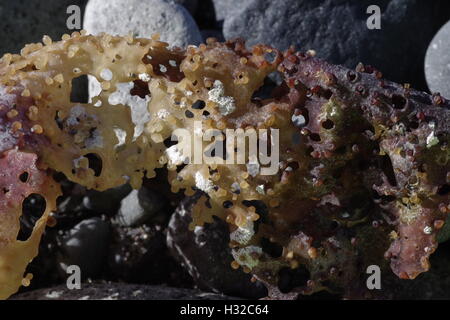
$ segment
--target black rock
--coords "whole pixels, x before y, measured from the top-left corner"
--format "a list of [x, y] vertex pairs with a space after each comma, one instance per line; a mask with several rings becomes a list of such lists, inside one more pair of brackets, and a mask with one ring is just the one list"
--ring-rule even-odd
[[[360, 62], [373, 66], [383, 72], [385, 77], [398, 82], [411, 83], [414, 88], [426, 89], [423, 67], [423, 61], [427, 47], [436, 31], [449, 18], [450, 3], [441, 0], [430, 2], [418, 0], [370, 0], [354, 1], [332, 0], [307, 1], [289, 0], [283, 1], [261, 0], [253, 0], [239, 5], [237, 1], [232, 1], [235, 5], [225, 18], [223, 32], [226, 39], [241, 37], [247, 39], [249, 44], [265, 43], [282, 50], [287, 49], [291, 44], [301, 51], [316, 50], [317, 56], [336, 64], [342, 64], [353, 69]], [[381, 12], [381, 29], [368, 29], [366, 22], [371, 14], [365, 13], [369, 5], [379, 5]]]
[[109, 223], [97, 217], [84, 220], [71, 229], [58, 236], [60, 251], [57, 258], [57, 262], [61, 274], [67, 276], [66, 271], [67, 266], [76, 265], [80, 267], [82, 279], [93, 278], [98, 276], [104, 267], [108, 251], [108, 244], [110, 236], [110, 227]]
[[196, 12], [193, 16], [200, 30], [221, 28], [221, 23], [217, 23], [216, 18], [214, 6], [213, 1], [215, 0], [201, 0], [198, 4]]
[[135, 228], [115, 226], [109, 251], [107, 274], [107, 278], [116, 281], [122, 281], [134, 283], [159, 284], [167, 284], [175, 286], [192, 286], [192, 280], [188, 274], [182, 269], [169, 253], [166, 244], [166, 236], [161, 227], [143, 225]]
[[89, 190], [86, 195], [83, 199], [83, 205], [85, 209], [98, 213], [107, 215], [108, 216], [112, 216], [116, 214], [120, 206], [121, 202], [132, 190], [129, 184], [124, 184], [124, 185], [109, 189], [102, 192], [94, 190]]
[[17, 294], [11, 297], [10, 300], [229, 300], [238, 298], [216, 294], [203, 292], [198, 290], [186, 289], [161, 286], [141, 285], [120, 283], [83, 283], [80, 290], [70, 290], [64, 285]]
[[259, 282], [250, 282], [251, 276], [245, 273], [240, 269], [235, 271], [230, 265], [233, 260], [229, 243], [229, 233], [227, 224], [221, 220], [217, 220], [211, 224], [206, 224], [202, 227], [196, 227], [194, 231], [190, 231], [188, 227], [192, 220], [190, 211], [195, 202], [195, 198], [188, 198], [180, 204], [173, 215], [170, 221], [167, 236], [167, 240], [168, 246], [175, 258], [181, 262], [184, 267], [193, 278], [197, 286], [203, 290], [208, 290], [219, 293], [253, 299], [265, 297], [268, 294], [266, 288]]
[[79, 30], [68, 30], [66, 22], [70, 15], [67, 12], [67, 8], [72, 5], [79, 5], [82, 16], [87, 0], [58, 0], [36, 1], [28, 1], [21, 0], [17, 1], [2, 1], [0, 4], [0, 32], [2, 35], [2, 40], [0, 44], [0, 56], [7, 52], [14, 53], [19, 53], [20, 49], [29, 43], [42, 41], [43, 35], [48, 35], [55, 40], [60, 40], [64, 33], [71, 33]]

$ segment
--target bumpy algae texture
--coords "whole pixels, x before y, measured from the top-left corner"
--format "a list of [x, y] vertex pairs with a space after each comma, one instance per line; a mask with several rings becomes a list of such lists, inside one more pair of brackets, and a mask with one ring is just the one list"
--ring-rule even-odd
[[[153, 178], [155, 168], [167, 166], [173, 191], [183, 190], [189, 196], [200, 190], [203, 194], [193, 209], [193, 226], [209, 223], [214, 215], [228, 221], [234, 261], [230, 267], [242, 268], [267, 285], [270, 298], [291, 298], [324, 290], [341, 293], [346, 297], [375, 297], [379, 293], [368, 292], [364, 279], [367, 266], [375, 264], [403, 279], [413, 279], [430, 268], [428, 258], [437, 248], [437, 236], [449, 212], [450, 166], [449, 135], [450, 103], [438, 94], [430, 95], [384, 80], [380, 72], [369, 66], [360, 65], [353, 71], [315, 58], [312, 53], [295, 52], [291, 49], [283, 53], [262, 44], [248, 50], [241, 40], [219, 43], [212, 39], [197, 47], [171, 49], [156, 37], [149, 39], [103, 35], [93, 36], [75, 32], [56, 42], [45, 36], [42, 43], [28, 45], [18, 54], [5, 54], [0, 63], [0, 232], [0, 298], [6, 298], [32, 279], [25, 272], [27, 264], [37, 253], [38, 243], [61, 190], [52, 177], [55, 172], [63, 173], [70, 180], [92, 189], [103, 190], [126, 183], [138, 189], [143, 177]], [[216, 163], [186, 163], [178, 150], [166, 143], [177, 129], [186, 129], [196, 137], [213, 128], [225, 133], [227, 129], [265, 130], [278, 129], [279, 161], [276, 174], [264, 175], [259, 165]], [[46, 201], [45, 212], [26, 241], [18, 241], [22, 201], [32, 193], [42, 195]], [[70, 100], [72, 79], [89, 74], [100, 82], [102, 91], [89, 103], [77, 103]], [[258, 90], [272, 72], [278, 72], [283, 80], [268, 97], [259, 98]], [[121, 104], [113, 95], [125, 87], [142, 103], [132, 107]], [[212, 142], [199, 139], [204, 150]], [[274, 135], [257, 138], [273, 142]]]

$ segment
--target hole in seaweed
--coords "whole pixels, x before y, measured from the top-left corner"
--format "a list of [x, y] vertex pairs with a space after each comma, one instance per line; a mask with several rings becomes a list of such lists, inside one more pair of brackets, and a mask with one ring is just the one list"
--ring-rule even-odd
[[262, 101], [260, 100], [268, 99], [272, 97], [271, 94], [273, 90], [277, 87], [276, 79], [274, 80], [270, 78], [273, 77], [277, 77], [277, 75], [276, 74], [272, 74], [265, 77], [263, 85], [253, 92], [252, 97], [252, 99], [251, 97], [253, 103], [259, 103]]
[[168, 138], [163, 141], [165, 142], [163, 142], [166, 148], [169, 148], [174, 145], [178, 144], [178, 141], [174, 141], [170, 138]]
[[339, 147], [333, 152], [336, 154], [342, 155], [346, 153], [347, 151], [347, 147], [348, 146], [344, 145]]
[[381, 199], [383, 203], [388, 203], [396, 200], [396, 197], [392, 195], [381, 195]]
[[299, 167], [299, 163], [297, 161], [293, 161], [288, 163], [288, 167], [292, 168], [293, 171], [297, 170]]
[[322, 122], [322, 127], [326, 129], [330, 129], [334, 128], [334, 122], [331, 120], [327, 119], [326, 121]]
[[279, 245], [270, 241], [269, 239], [263, 237], [261, 240], [260, 244], [263, 251], [265, 253], [269, 255], [273, 258], [277, 258], [281, 257], [283, 249], [282, 246]]
[[321, 141], [320, 135], [316, 133], [311, 133], [309, 136], [309, 137], [312, 141], [316, 141], [317, 142]]
[[148, 95], [150, 95], [150, 92], [148, 87], [148, 83], [141, 80], [134, 80], [133, 82], [134, 86], [133, 87], [130, 91], [130, 94], [133, 96], [138, 96], [143, 99]]
[[90, 154], [86, 154], [84, 157], [88, 159], [89, 163], [89, 168], [93, 170], [96, 177], [98, 177], [101, 175], [102, 169], [102, 160], [97, 154], [93, 153], [88, 153]]
[[274, 63], [277, 57], [277, 53], [274, 51], [270, 52], [268, 52], [264, 53], [264, 59], [268, 62], [272, 64], [273, 63]]
[[331, 90], [327, 89], [325, 91], [324, 89], [322, 94], [325, 99], [329, 100], [333, 94], [333, 92]]
[[409, 128], [412, 129], [417, 129], [419, 127], [419, 123], [416, 121], [411, 121], [409, 124]]
[[278, 274], [279, 278], [278, 279], [278, 287], [282, 293], [287, 293], [293, 290], [292, 289], [306, 285], [306, 284], [310, 277], [309, 271], [302, 265], [297, 268], [293, 269], [286, 267], [281, 269]]
[[228, 209], [232, 207], [233, 205], [233, 203], [231, 201], [227, 200], [223, 202], [223, 207], [226, 209]]
[[392, 164], [390, 157], [387, 155], [385, 155], [380, 157], [380, 161], [379, 163], [380, 167], [387, 178], [389, 183], [393, 186], [397, 186], [397, 183], [394, 170]]
[[194, 116], [194, 115], [190, 110], [186, 110], [185, 112], [185, 116], [188, 118], [193, 118]]
[[340, 226], [339, 222], [335, 220], [333, 220], [331, 221], [329, 226], [332, 231], [333, 231], [337, 230]]
[[314, 150], [314, 147], [310, 146], [308, 146], [306, 150], [306, 155], [310, 155]]
[[55, 115], [54, 119], [57, 125], [60, 130], [63, 130], [63, 123], [62, 119], [60, 119], [58, 115], [58, 110]]
[[24, 183], [26, 183], [27, 182], [29, 177], [29, 173], [27, 172], [23, 172], [19, 177], [20, 181]]
[[200, 110], [204, 108], [205, 106], [205, 102], [201, 100], [197, 100], [192, 106], [192, 109]]
[[243, 200], [242, 203], [244, 205], [247, 207], [255, 207], [255, 212], [261, 216], [265, 216], [268, 214], [268, 210], [266, 205], [263, 201], [259, 200]]
[[347, 79], [351, 82], [356, 82], [358, 79], [358, 74], [355, 72], [351, 70], [349, 71], [348, 71], [346, 75]]
[[71, 80], [71, 86], [70, 101], [73, 103], [88, 103], [88, 79], [87, 75], [81, 75]]
[[437, 194], [442, 196], [446, 195], [450, 193], [450, 186], [449, 184], [445, 184], [441, 186], [440, 186], [437, 191]]
[[46, 209], [46, 200], [41, 195], [37, 194], [31, 194], [22, 202], [22, 214], [20, 217], [20, 229], [16, 240], [22, 241], [26, 241], [31, 235], [36, 222], [41, 218], [44, 213]]
[[403, 109], [405, 106], [407, 101], [406, 100], [403, 96], [399, 95], [393, 95], [391, 99], [393, 108], [398, 109]]

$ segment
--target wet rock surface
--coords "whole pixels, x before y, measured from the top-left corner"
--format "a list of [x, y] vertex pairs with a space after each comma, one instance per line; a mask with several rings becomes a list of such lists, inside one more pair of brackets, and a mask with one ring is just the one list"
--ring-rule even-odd
[[65, 273], [68, 266], [72, 265], [76, 265], [80, 267], [82, 278], [88, 278], [98, 276], [102, 270], [106, 258], [108, 245], [110, 238], [110, 227], [109, 223], [97, 217], [84, 220], [68, 231], [59, 236], [57, 241], [60, 243], [60, 254], [57, 259], [57, 263], [61, 273]]
[[165, 232], [161, 226], [154, 226], [143, 225], [135, 228], [123, 227], [115, 227], [110, 245], [107, 266], [106, 278], [115, 281], [119, 280], [124, 282], [137, 283], [165, 284], [174, 286], [183, 287], [192, 286], [192, 282], [189, 276], [173, 258], [169, 253], [166, 244], [166, 237]]
[[203, 292], [198, 290], [184, 289], [162, 286], [139, 285], [120, 283], [87, 283], [82, 285], [82, 289], [78, 290], [70, 290], [65, 286], [58, 286], [46, 289], [42, 289], [15, 295], [9, 299], [13, 300], [228, 300], [237, 298], [211, 293]]
[[189, 230], [189, 225], [192, 221], [191, 216], [191, 212], [192, 206], [195, 202], [195, 198], [189, 198], [182, 202], [173, 215], [169, 224], [167, 239], [168, 246], [173, 254], [194, 279], [195, 283], [199, 288], [215, 292], [219, 292], [230, 295], [236, 295], [248, 298], [261, 298], [266, 296], [267, 292], [264, 286], [260, 283], [251, 281], [251, 276], [243, 272], [242, 269], [236, 270], [231, 267], [232, 257], [229, 245], [229, 233], [227, 223], [217, 219], [213, 224], [206, 224], [202, 227], [196, 227], [193, 231]]

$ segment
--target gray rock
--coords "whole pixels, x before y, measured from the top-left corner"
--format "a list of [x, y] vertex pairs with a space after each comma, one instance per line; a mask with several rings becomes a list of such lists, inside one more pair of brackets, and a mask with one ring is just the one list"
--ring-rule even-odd
[[129, 227], [114, 226], [112, 238], [109, 250], [107, 274], [107, 279], [132, 283], [159, 284], [167, 284], [177, 286], [181, 285], [192, 284], [190, 277], [173, 258], [167, 249], [166, 242], [166, 236], [163, 229], [158, 226], [151, 226], [143, 225], [135, 228]]
[[235, 5], [238, 10], [234, 10], [225, 17], [223, 31], [226, 39], [242, 37], [248, 40], [248, 44], [265, 43], [282, 50], [287, 49], [291, 44], [303, 51], [314, 49], [318, 56], [336, 64], [342, 64], [353, 69], [359, 62], [371, 65], [382, 71], [386, 78], [399, 82], [411, 83], [415, 87], [422, 89], [426, 87], [423, 69], [423, 61], [428, 44], [437, 30], [448, 17], [448, 4], [443, 1], [435, 1], [428, 3], [418, 0], [384, 0], [376, 2], [381, 8], [381, 30], [368, 30], [366, 23], [369, 16], [365, 11], [374, 2], [370, 0], [354, 1], [330, 0], [308, 1], [289, 0], [283, 1], [261, 0], [253, 0], [245, 5]]
[[[70, 34], [75, 31], [79, 31], [79, 29], [69, 30], [66, 23], [71, 14], [67, 14], [67, 8], [72, 5], [77, 5], [80, 9], [80, 23], [82, 19], [82, 13], [88, 0], [59, 0], [37, 1], [28, 1], [20, 0], [18, 1], [2, 1], [0, 4], [0, 33], [2, 37], [0, 44], [0, 57], [5, 53], [20, 53], [20, 51], [26, 44], [40, 42], [44, 35], [48, 35], [54, 40], [60, 40], [62, 35], [66, 33]], [[87, 85], [87, 81], [82, 81], [74, 84], [71, 97], [76, 101], [86, 101], [88, 94]]]
[[67, 266], [72, 265], [76, 265], [80, 267], [81, 271], [81, 275], [83, 279], [95, 277], [99, 274], [103, 267], [105, 262], [110, 234], [110, 224], [97, 217], [82, 221], [67, 232], [57, 237], [60, 244], [61, 253], [58, 255], [57, 260], [61, 273], [65, 274]]
[[10, 300], [224, 300], [239, 299], [217, 294], [202, 292], [198, 290], [185, 289], [162, 286], [141, 285], [120, 283], [83, 283], [81, 289], [77, 290], [70, 290], [64, 285], [62, 285], [46, 289], [41, 289], [14, 295]]
[[213, 0], [214, 9], [215, 13], [216, 20], [220, 21], [225, 20], [225, 18], [233, 16], [235, 12], [238, 12], [249, 3], [253, 0]]
[[431, 42], [427, 50], [425, 60], [425, 73], [428, 86], [431, 92], [439, 92], [443, 96], [450, 99], [450, 54], [449, 56], [450, 48], [450, 22], [449, 22], [443, 26], [435, 36]]
[[189, 231], [189, 225], [192, 220], [191, 215], [192, 206], [195, 202], [195, 198], [188, 198], [180, 204], [171, 218], [169, 225], [167, 236], [167, 243], [169, 248], [176, 259], [181, 262], [184, 267], [193, 278], [196, 284], [200, 289], [205, 290], [248, 298], [261, 298], [267, 295], [266, 288], [259, 282], [254, 283], [250, 281], [251, 276], [244, 273], [241, 269], [235, 270], [230, 266], [233, 260], [229, 243], [229, 233], [227, 224], [221, 220], [217, 220], [211, 224], [206, 224], [202, 227], [196, 227], [194, 231]]
[[117, 213], [120, 206], [121, 200], [127, 196], [132, 190], [131, 186], [125, 183], [124, 185], [109, 189], [102, 192], [94, 190], [89, 190], [86, 195], [83, 199], [83, 207], [94, 212], [111, 216]]
[[189, 44], [198, 45], [202, 40], [201, 35], [195, 22], [188, 12], [184, 7], [173, 2], [162, 0], [128, 0], [130, 1], [116, 0], [107, 1], [101, 0], [90, 0], [86, 7], [84, 18], [84, 28], [90, 33], [95, 34], [106, 32], [115, 35], [126, 35], [131, 32], [134, 36], [149, 37], [154, 33], [159, 33], [162, 40], [167, 42], [172, 46], [178, 46], [183, 47]]
[[117, 222], [122, 226], [137, 226], [147, 221], [163, 207], [164, 202], [159, 196], [152, 191], [144, 187], [139, 190], [133, 190], [121, 201], [121, 205], [117, 217]]
[[26, 44], [34, 42], [39, 42], [45, 34], [49, 35], [52, 39], [57, 40], [65, 33], [70, 33], [74, 31], [67, 28], [66, 21], [69, 16], [66, 12], [68, 6], [73, 5], [78, 5], [83, 13], [87, 0], [61, 0], [31, 1], [19, 0], [17, 1], [1, 1], [0, 6], [0, 32], [2, 35], [2, 39], [0, 43], [0, 56], [7, 52], [14, 53], [19, 53], [20, 49]]

